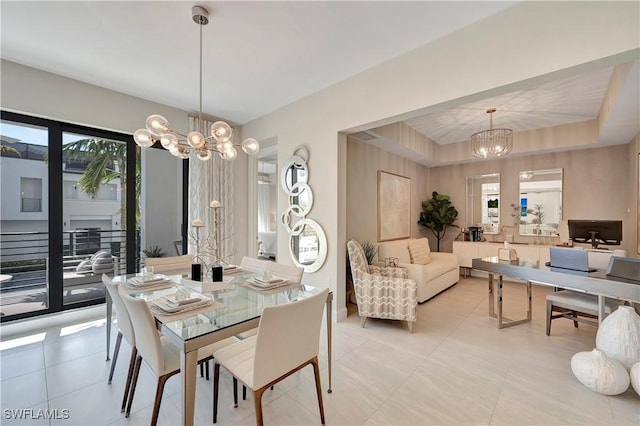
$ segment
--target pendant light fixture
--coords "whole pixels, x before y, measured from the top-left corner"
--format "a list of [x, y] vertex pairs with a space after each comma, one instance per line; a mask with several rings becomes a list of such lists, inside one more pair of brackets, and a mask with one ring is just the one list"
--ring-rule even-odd
[[[198, 159], [205, 161], [209, 160], [213, 154], [217, 154], [222, 158], [229, 161], [234, 160], [237, 156], [236, 146], [240, 147], [246, 154], [253, 155], [259, 151], [259, 142], [253, 138], [246, 138], [241, 145], [233, 145], [232, 140], [233, 128], [224, 121], [215, 121], [210, 128], [211, 135], [205, 137], [202, 131], [191, 131], [186, 136], [170, 128], [168, 120], [161, 115], [153, 114], [146, 119], [145, 128], [136, 130], [134, 134], [134, 140], [140, 146], [146, 148], [151, 146], [159, 140], [164, 148], [168, 149], [171, 154], [184, 159], [189, 158], [191, 153], [195, 153]], [[200, 43], [199, 104], [198, 129], [202, 123], [202, 27], [209, 23], [209, 13], [203, 6], [192, 6], [192, 19], [200, 28]]]

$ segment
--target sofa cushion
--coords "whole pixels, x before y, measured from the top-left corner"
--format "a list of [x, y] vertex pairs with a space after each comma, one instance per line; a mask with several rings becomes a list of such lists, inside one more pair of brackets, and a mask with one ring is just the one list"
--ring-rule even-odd
[[410, 264], [411, 262], [408, 250], [408, 243], [412, 239], [404, 239], [400, 240], [378, 243], [378, 260], [384, 262], [385, 258], [398, 258], [398, 262], [401, 263]]
[[414, 264], [426, 265], [431, 262], [429, 245], [427, 240], [423, 238], [420, 239], [410, 240], [408, 244], [408, 250], [410, 255], [411, 263]]

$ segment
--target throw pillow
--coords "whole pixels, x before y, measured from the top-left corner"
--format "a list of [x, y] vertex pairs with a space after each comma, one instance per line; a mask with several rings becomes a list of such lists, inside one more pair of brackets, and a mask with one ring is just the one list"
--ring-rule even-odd
[[430, 263], [431, 259], [429, 254], [430, 252], [427, 240], [423, 239], [418, 239], [410, 242], [408, 246], [411, 262], [413, 264], [418, 264], [425, 265]]
[[87, 260], [83, 260], [77, 265], [76, 270], [77, 273], [87, 273], [92, 271], [92, 265], [90, 259], [85, 259]]

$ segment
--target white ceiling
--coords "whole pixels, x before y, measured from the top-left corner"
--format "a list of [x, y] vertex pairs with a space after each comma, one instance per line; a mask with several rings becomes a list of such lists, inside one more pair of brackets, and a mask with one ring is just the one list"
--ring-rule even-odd
[[217, 2], [205, 1], [182, 2], [80, 1], [58, 2], [6, 1], [1, 2], [1, 50], [3, 58], [40, 69], [189, 111], [198, 111], [198, 53], [199, 27], [191, 19], [191, 6], [198, 4], [210, 11], [210, 23], [203, 27], [203, 113], [242, 124], [399, 55], [507, 8], [516, 2], [398, 2], [394, 1], [330, 2], [285, 1], [279, 2]]
[[[210, 24], [203, 27], [203, 113], [239, 124], [243, 124], [381, 63], [498, 12], [517, 2], [399, 1], [312, 2], [304, 1], [213, 2], [99, 1], [39, 2], [1, 0], [1, 57], [5, 59], [188, 111], [198, 111], [198, 53], [199, 27], [191, 20], [191, 5], [202, 5], [210, 11]], [[472, 133], [488, 128], [487, 108], [495, 107], [494, 127], [510, 127], [516, 132], [596, 119], [600, 111], [614, 68], [607, 68], [555, 81], [408, 119], [404, 122], [441, 146], [466, 141]], [[627, 143], [638, 131], [638, 83], [640, 79], [636, 60], [630, 81], [611, 112], [608, 125], [599, 130], [601, 141], [608, 143]], [[427, 164], [434, 164], [388, 139], [380, 147]]]

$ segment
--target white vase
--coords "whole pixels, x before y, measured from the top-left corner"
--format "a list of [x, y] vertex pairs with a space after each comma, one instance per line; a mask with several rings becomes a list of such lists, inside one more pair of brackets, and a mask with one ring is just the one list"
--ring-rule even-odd
[[590, 352], [580, 352], [575, 354], [571, 360], [571, 369], [576, 378], [586, 387], [595, 392], [605, 395], [617, 395], [624, 392], [628, 389], [630, 381], [629, 375], [625, 367], [619, 362], [611, 358], [607, 357], [605, 353], [597, 349], [594, 349]]
[[596, 336], [596, 348], [604, 352], [610, 357], [620, 362], [625, 368], [630, 369], [635, 363], [640, 362], [640, 317], [631, 306], [620, 306], [617, 310], [612, 313], [603, 320], [598, 329]]
[[640, 362], [634, 364], [631, 369], [630, 372], [630, 378], [631, 384], [636, 393], [640, 396]]

